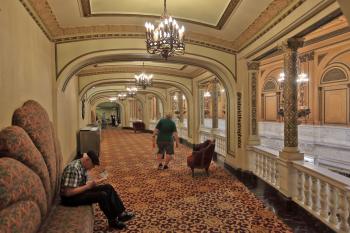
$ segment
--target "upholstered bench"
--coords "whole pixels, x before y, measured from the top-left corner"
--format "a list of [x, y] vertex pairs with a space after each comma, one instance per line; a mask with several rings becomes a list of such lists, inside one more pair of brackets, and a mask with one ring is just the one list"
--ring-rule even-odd
[[92, 206], [66, 207], [59, 204], [59, 190], [62, 167], [62, 157], [58, 140], [54, 131], [53, 127], [45, 110], [36, 101], [27, 101], [23, 106], [14, 112], [12, 120], [12, 126], [3, 129], [0, 133], [0, 233], [7, 233], [17, 232], [24, 233], [32, 233], [37, 232], [54, 233], [58, 232], [63, 233], [93, 232], [93, 215]]

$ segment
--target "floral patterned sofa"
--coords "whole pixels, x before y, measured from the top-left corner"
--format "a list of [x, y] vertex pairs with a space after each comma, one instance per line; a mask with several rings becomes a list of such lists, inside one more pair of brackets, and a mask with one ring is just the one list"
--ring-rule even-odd
[[34, 101], [30, 100], [14, 112], [12, 120], [12, 125], [4, 129], [0, 132], [0, 233], [7, 233], [17, 232], [24, 233], [54, 233], [59, 232], [64, 233], [93, 232], [93, 215], [92, 206], [66, 207], [59, 204], [59, 192], [60, 178], [62, 170], [62, 158], [59, 143], [47, 113], [41, 105]]

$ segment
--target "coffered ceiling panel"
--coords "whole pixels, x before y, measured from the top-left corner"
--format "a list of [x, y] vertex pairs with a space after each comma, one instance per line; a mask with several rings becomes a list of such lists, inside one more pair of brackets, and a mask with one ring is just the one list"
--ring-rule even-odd
[[[230, 0], [208, 0], [202, 1], [190, 0], [168, 0], [167, 5], [168, 13], [178, 19], [184, 19], [195, 22], [216, 26], [219, 22], [230, 2]], [[111, 0], [89, 0], [91, 16], [98, 15], [120, 15], [143, 16], [155, 16], [159, 17], [163, 11], [163, 0], [117, 0], [119, 1]], [[235, 0], [231, 2], [237, 1]]]
[[[280, 12], [286, 7], [296, 1], [286, 0], [167, 0], [167, 7], [169, 15], [173, 16], [180, 24], [185, 26], [187, 39], [202, 41], [215, 44], [230, 49], [234, 49], [234, 41], [238, 39], [243, 33], [249, 29], [252, 35], [257, 32], [267, 24], [259, 24], [259, 17], [264, 17], [264, 20], [272, 20], [276, 15], [272, 10]], [[163, 0], [65, 0], [64, 5], [61, 0], [39, 0], [48, 2], [48, 10], [52, 10], [52, 16], [56, 19], [47, 19], [52, 21], [57, 20], [57, 25], [51, 30], [60, 38], [64, 37], [62, 33], [68, 35], [90, 33], [106, 31], [106, 33], [118, 33], [118, 31], [132, 33], [145, 33], [144, 24], [148, 21], [156, 25], [163, 11]], [[38, 9], [43, 10], [38, 14], [46, 17], [44, 9], [38, 6]], [[35, 0], [28, 0], [34, 4]], [[253, 25], [255, 28], [248, 28]]]

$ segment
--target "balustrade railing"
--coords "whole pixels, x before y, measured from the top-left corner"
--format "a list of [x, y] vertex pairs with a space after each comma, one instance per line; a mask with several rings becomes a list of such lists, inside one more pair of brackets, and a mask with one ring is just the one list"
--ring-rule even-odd
[[[302, 161], [292, 162], [291, 172], [296, 174], [296, 178], [295, 187], [292, 187], [292, 200], [331, 228], [337, 232], [350, 232], [350, 183], [350, 179], [320, 167]], [[278, 151], [269, 149], [261, 146], [255, 146], [249, 160], [249, 169], [260, 178], [278, 190], [280, 186], [279, 163], [281, 161], [278, 155]]]
[[200, 132], [200, 142], [203, 142], [208, 139], [213, 140], [215, 139], [215, 152], [225, 157], [226, 155], [226, 138], [221, 131], [216, 132], [212, 132], [208, 130], [204, 129], [203, 128]]
[[291, 199], [307, 210], [334, 230], [338, 232], [350, 232], [349, 222], [350, 222], [349, 214], [350, 208], [350, 181], [348, 178], [332, 172], [326, 169], [301, 162], [293, 162], [293, 167], [297, 173], [297, 185], [295, 194]]

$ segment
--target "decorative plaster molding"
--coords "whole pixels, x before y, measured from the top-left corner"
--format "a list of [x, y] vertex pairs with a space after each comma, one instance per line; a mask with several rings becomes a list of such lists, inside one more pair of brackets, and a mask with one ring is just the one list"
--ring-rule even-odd
[[[300, 0], [296, 3], [290, 0], [274, 0], [259, 16], [234, 42], [233, 40], [233, 48], [241, 50], [248, 46], [257, 40], [264, 35], [285, 18], [298, 8], [298, 7], [307, 0]], [[276, 19], [276, 17], [285, 9], [291, 5], [294, 3], [293, 7], [292, 7], [286, 12]], [[268, 24], [273, 21], [274, 23]], [[267, 28], [266, 25], [270, 25]]]
[[299, 56], [299, 58], [300, 62], [304, 62], [313, 61], [314, 59], [314, 51], [310, 51], [305, 53], [304, 53]]
[[[187, 19], [181, 18], [176, 18], [178, 21], [185, 22], [193, 24], [201, 25], [202, 26], [214, 28], [219, 30], [223, 27], [234, 10], [237, 7], [240, 0], [230, 0], [230, 1], [225, 10], [218, 21], [216, 25], [213, 25], [199, 22]], [[90, 0], [80, 0], [82, 9], [83, 16], [86, 17], [108, 17], [119, 16], [140, 17], [145, 17], [145, 16], [158, 19], [161, 17], [157, 15], [153, 15], [131, 14], [109, 13], [92, 13], [91, 11], [91, 7]]]
[[248, 71], [249, 70], [256, 70], [254, 71], [259, 70], [260, 63], [255, 61], [251, 61], [247, 62]]
[[[104, 25], [68, 28], [62, 28], [59, 24], [47, 0], [20, 0], [20, 1], [34, 20], [42, 30], [47, 37], [53, 42], [58, 43], [62, 43], [76, 41], [96, 39], [119, 38], [145, 38], [144, 28], [143, 26], [121, 25]], [[234, 54], [240, 49], [247, 46], [255, 41], [265, 34], [307, 0], [300, 0], [296, 3], [291, 0], [274, 0], [246, 30], [234, 41], [229, 41], [218, 38], [197, 33], [190, 32], [186, 34], [185, 43], [198, 45], [229, 53]], [[233, 11], [234, 8], [237, 7], [239, 0], [232, 0], [228, 9]], [[294, 5], [289, 10], [279, 17], [276, 18], [281, 11], [294, 3]], [[90, 9], [86, 9], [83, 5], [83, 11], [87, 11]], [[274, 22], [264, 29], [272, 20]], [[226, 12], [222, 15], [232, 15]]]

